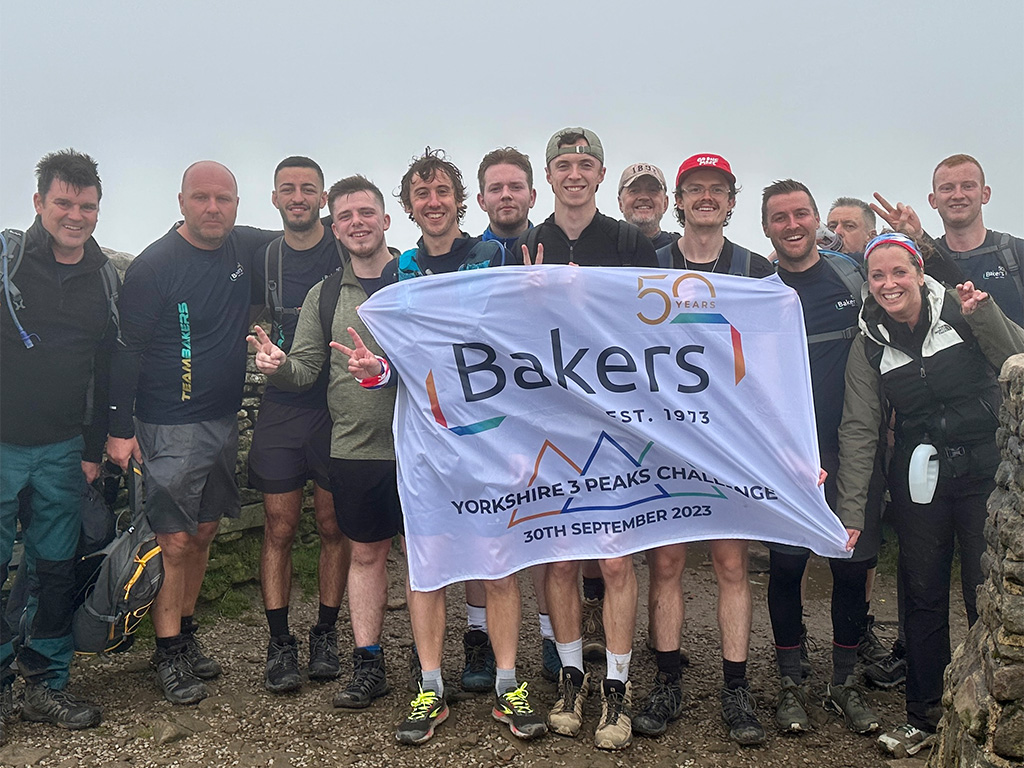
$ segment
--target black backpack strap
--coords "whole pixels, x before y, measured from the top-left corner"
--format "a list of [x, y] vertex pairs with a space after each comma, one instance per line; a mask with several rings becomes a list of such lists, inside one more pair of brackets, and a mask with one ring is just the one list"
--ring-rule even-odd
[[540, 229], [544, 224], [542, 223], [532, 228], [527, 232], [526, 239], [526, 245], [530, 255], [531, 261], [535, 262]]
[[670, 269], [672, 266], [672, 243], [671, 243], [656, 250], [656, 255], [660, 269]]
[[110, 321], [114, 324], [117, 343], [122, 343], [118, 305], [120, 279], [117, 270], [113, 263], [108, 259], [99, 270], [108, 304]]
[[339, 257], [340, 269], [343, 272], [350, 262], [351, 258], [347, 250], [336, 237], [332, 237]]
[[[841, 280], [854, 299], [859, 310], [862, 305], [861, 288], [865, 280], [864, 275], [854, 263], [846, 258], [823, 253], [821, 257], [825, 262]], [[856, 324], [845, 329], [809, 335], [807, 339], [808, 345], [832, 341], [847, 340], [854, 338], [860, 330]]]
[[[636, 227], [623, 220], [618, 220], [617, 247], [620, 258], [624, 264], [634, 265], [636, 260], [636, 250], [638, 241], [639, 231]], [[624, 260], [628, 255], [629, 261]]]
[[4, 239], [2, 253], [5, 283], [4, 290], [8, 294], [12, 311], [18, 311], [24, 309], [24, 302], [20, 291], [14, 283], [13, 279], [19, 268], [23, 257], [25, 234], [20, 230], [8, 228], [3, 230], [2, 234]]
[[345, 270], [338, 270], [322, 281], [318, 307], [320, 323], [323, 334], [325, 348], [332, 339], [332, 331], [333, 321], [340, 295], [342, 280]]
[[[283, 236], [279, 236], [266, 245], [264, 256], [265, 306], [270, 313], [272, 322], [276, 323], [279, 319], [282, 308], [280, 297], [281, 256]], [[275, 252], [277, 280], [271, 277], [271, 252]]]
[[810, 345], [824, 342], [853, 339], [857, 334], [859, 330], [858, 326], [851, 326], [842, 330], [822, 333], [809, 335], [807, 338], [807, 344]]
[[750, 251], [736, 244], [732, 244], [732, 256], [730, 268], [728, 274], [743, 276], [749, 276], [751, 256]]
[[996, 246], [1000, 262], [1013, 280], [1019, 295], [1024, 303], [1024, 280], [1021, 273], [1021, 259], [1022, 255], [1015, 252], [1013, 238], [1007, 233], [998, 233], [998, 241]]

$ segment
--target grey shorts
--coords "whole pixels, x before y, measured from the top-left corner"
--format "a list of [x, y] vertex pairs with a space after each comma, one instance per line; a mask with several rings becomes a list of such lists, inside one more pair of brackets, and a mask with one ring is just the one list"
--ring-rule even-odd
[[235, 473], [238, 445], [238, 422], [235, 413], [220, 419], [181, 425], [153, 425], [136, 420], [136, 435], [142, 452], [146, 499], [145, 508], [152, 529], [159, 533], [185, 532], [196, 536], [199, 523], [219, 521], [223, 517], [237, 518], [240, 513], [239, 493]]

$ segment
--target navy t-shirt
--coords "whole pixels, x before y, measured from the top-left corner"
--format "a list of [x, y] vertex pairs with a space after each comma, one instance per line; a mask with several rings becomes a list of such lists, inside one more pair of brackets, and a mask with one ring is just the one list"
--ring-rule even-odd
[[[303, 251], [294, 250], [282, 239], [281, 247], [282, 306], [286, 309], [299, 310], [310, 288], [341, 267], [341, 261], [333, 232], [325, 226], [324, 236], [313, 248]], [[268, 383], [264, 395], [265, 400], [295, 407], [325, 409], [329, 366], [325, 366], [316, 382], [304, 392], [290, 392], [279, 389]], [[270, 243], [256, 254], [253, 262], [252, 303], [262, 305], [268, 302], [265, 270], [269, 267], [271, 280], [277, 281], [276, 245]], [[287, 352], [293, 341], [298, 318], [297, 313], [286, 313], [275, 322], [271, 339]], [[268, 246], [270, 251], [268, 264], [267, 255]]]
[[120, 294], [119, 307], [122, 344], [115, 354], [111, 384], [110, 434], [117, 437], [133, 436], [132, 410], [141, 421], [156, 424], [186, 424], [220, 418], [238, 411], [241, 401], [245, 373], [253, 255], [277, 233], [238, 225], [217, 250], [203, 250], [190, 245], [174, 228], [147, 248], [129, 265]]
[[[844, 330], [857, 325], [859, 310], [857, 301], [832, 267], [823, 258], [808, 270], [801, 272], [788, 272], [780, 266], [777, 272], [780, 279], [797, 292], [801, 302], [807, 336]], [[838, 453], [838, 429], [841, 422], [845, 389], [845, 370], [850, 347], [853, 338], [819, 342], [809, 346], [809, 359], [819, 450], [824, 454]]]
[[[995, 248], [998, 244], [998, 233], [988, 230], [983, 244], [976, 249], [965, 252], [954, 252], [948, 247], [945, 235], [937, 241], [943, 252], [952, 256], [953, 263], [963, 274], [965, 279], [973, 282], [976, 288], [988, 292], [1009, 319], [1019, 325], [1024, 326], [1024, 298], [1019, 293], [1016, 282], [1004, 266], [997, 250], [975, 255], [977, 251]], [[1014, 253], [1024, 259], [1024, 240], [1017, 238], [1011, 238], [1009, 246]]]

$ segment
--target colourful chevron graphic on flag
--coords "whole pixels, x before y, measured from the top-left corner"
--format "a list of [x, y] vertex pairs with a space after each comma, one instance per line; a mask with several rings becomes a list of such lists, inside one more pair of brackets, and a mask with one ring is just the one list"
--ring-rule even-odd
[[[733, 351], [735, 384], [739, 383], [744, 377], [746, 373], [742, 344], [741, 334], [724, 316], [716, 312], [694, 312], [681, 312], [671, 320], [669, 324], [695, 324], [728, 325], [731, 333], [731, 342]], [[681, 283], [689, 279], [694, 279], [698, 280], [706, 285], [713, 300], [716, 296], [714, 286], [709, 280], [701, 275], [693, 274], [688, 274], [679, 278], [674, 286], [672, 291], [677, 292]]]
[[432, 413], [435, 420], [439, 425], [457, 435], [462, 436], [473, 435], [496, 428], [501, 424], [506, 416], [499, 416], [464, 426], [449, 426], [447, 420], [444, 415], [437, 394], [432, 369], [427, 374], [425, 382]]

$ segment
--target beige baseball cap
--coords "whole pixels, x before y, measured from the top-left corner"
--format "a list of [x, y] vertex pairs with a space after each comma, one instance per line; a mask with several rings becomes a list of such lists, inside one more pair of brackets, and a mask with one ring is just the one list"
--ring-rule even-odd
[[618, 193], [642, 176], [650, 176], [656, 179], [663, 189], [667, 191], [667, 184], [663, 173], [657, 166], [647, 163], [635, 163], [628, 166], [621, 174], [618, 186]]

